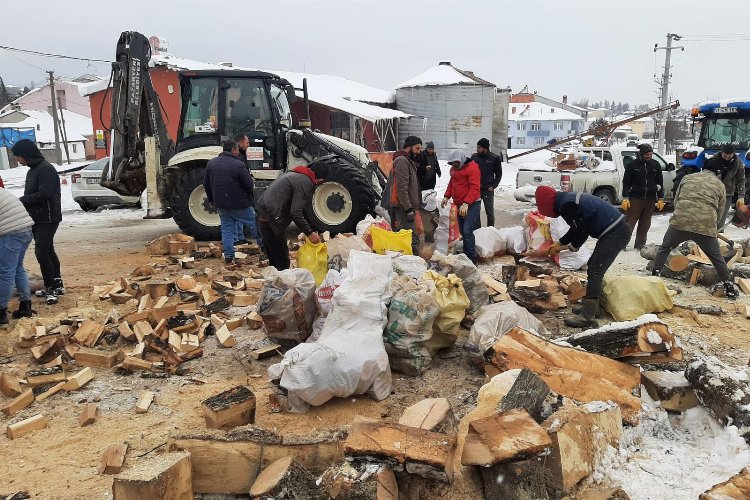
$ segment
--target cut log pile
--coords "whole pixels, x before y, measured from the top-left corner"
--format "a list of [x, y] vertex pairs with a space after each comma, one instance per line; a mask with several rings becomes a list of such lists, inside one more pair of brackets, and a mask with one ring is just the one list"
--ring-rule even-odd
[[[706, 254], [694, 243], [690, 241], [679, 246], [670, 252], [665, 265], [661, 271], [661, 275], [668, 278], [684, 281], [689, 284], [694, 285], [710, 286], [720, 281], [717, 273]], [[737, 242], [731, 246], [719, 239], [721, 252], [728, 266], [735, 276], [743, 278], [750, 278], [750, 267], [748, 263], [750, 256], [745, 250], [750, 251], [749, 247], [741, 242]], [[649, 270], [653, 269], [653, 262], [660, 245], [652, 244], [647, 244], [640, 252], [641, 257], [650, 261], [647, 266]]]

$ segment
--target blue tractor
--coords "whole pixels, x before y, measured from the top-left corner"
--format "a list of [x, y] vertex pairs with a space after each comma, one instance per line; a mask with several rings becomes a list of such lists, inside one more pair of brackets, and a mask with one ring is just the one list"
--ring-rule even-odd
[[[700, 128], [697, 144], [687, 149], [682, 155], [682, 165], [693, 170], [700, 170], [707, 159], [720, 152], [725, 145], [732, 145], [744, 163], [746, 170], [746, 174], [750, 174], [750, 160], [748, 156], [748, 150], [750, 146], [750, 97], [713, 101], [702, 102], [692, 109], [693, 125], [699, 124]], [[750, 197], [750, 182], [746, 182], [746, 202]]]

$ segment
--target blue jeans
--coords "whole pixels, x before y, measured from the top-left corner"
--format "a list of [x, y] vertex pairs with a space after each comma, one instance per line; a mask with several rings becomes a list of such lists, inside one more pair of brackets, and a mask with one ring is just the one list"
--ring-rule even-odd
[[469, 205], [468, 211], [466, 217], [458, 216], [458, 223], [460, 232], [463, 239], [463, 253], [473, 261], [471, 262], [476, 262], [476, 255], [474, 231], [480, 221], [481, 206], [482, 204], [481, 199]]
[[32, 230], [29, 228], [24, 230], [0, 236], [0, 308], [7, 309], [7, 304], [13, 293], [14, 284], [18, 292], [21, 300], [26, 301], [31, 300], [29, 281], [23, 265], [25, 254], [32, 240]]
[[221, 222], [221, 232], [225, 258], [234, 258], [235, 252], [234, 245], [237, 240], [237, 232], [239, 226], [248, 226], [252, 235], [256, 240], [259, 246], [263, 246], [257, 232], [255, 213], [252, 207], [243, 209], [228, 209], [218, 208]]
[[246, 224], [242, 222], [236, 222], [236, 232], [235, 241], [240, 241], [245, 239], [244, 229], [246, 225], [249, 227], [251, 236], [257, 243], [261, 247], [263, 247], [262, 238], [256, 224], [256, 215], [254, 210], [251, 206], [249, 209], [251, 222], [250, 224]]

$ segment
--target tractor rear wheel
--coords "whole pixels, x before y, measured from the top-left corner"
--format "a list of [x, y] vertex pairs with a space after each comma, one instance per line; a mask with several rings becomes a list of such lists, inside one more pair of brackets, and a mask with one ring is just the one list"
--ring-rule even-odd
[[203, 180], [206, 168], [202, 166], [184, 171], [177, 182], [171, 205], [174, 220], [184, 233], [192, 236], [201, 241], [215, 241], [221, 239], [220, 222], [218, 211], [209, 205], [203, 184]]
[[326, 157], [310, 164], [310, 168], [315, 171], [317, 165], [325, 165], [328, 169], [328, 173], [324, 182], [316, 187], [311, 204], [306, 209], [306, 215], [315, 230], [321, 232], [328, 231], [333, 235], [340, 233], [355, 232], [357, 223], [364, 219], [366, 215], [373, 214], [377, 199], [374, 189], [369, 181], [368, 172], [360, 167], [352, 165], [339, 157]]

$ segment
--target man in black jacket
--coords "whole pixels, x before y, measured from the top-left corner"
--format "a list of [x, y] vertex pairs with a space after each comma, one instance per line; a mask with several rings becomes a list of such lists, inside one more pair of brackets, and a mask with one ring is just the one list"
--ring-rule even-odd
[[476, 153], [470, 158], [479, 165], [481, 174], [481, 198], [484, 205], [487, 221], [487, 226], [494, 226], [495, 222], [494, 209], [494, 192], [501, 180], [502, 176], [502, 162], [500, 157], [490, 151], [490, 143], [488, 139], [482, 138], [477, 143]]
[[289, 251], [285, 234], [289, 225], [294, 222], [298, 229], [303, 232], [311, 243], [317, 243], [321, 241], [319, 234], [313, 230], [310, 223], [305, 215], [305, 209], [311, 202], [315, 190], [315, 186], [324, 180], [327, 174], [326, 167], [321, 165], [315, 172], [306, 166], [299, 166], [277, 178], [260, 197], [257, 205], [259, 229], [264, 241], [266, 253], [269, 260], [269, 264], [279, 270], [289, 269], [290, 264]]
[[640, 144], [638, 148], [638, 156], [626, 165], [623, 177], [622, 208], [625, 212], [628, 225], [634, 230], [637, 224], [637, 229], [634, 247], [638, 250], [645, 245], [655, 207], [660, 211], [664, 209], [663, 193], [664, 195], [663, 178], [661, 167], [653, 158], [653, 147], [648, 144]]
[[217, 157], [209, 161], [207, 165], [204, 180], [204, 186], [209, 203], [217, 208], [220, 216], [222, 240], [224, 251], [225, 262], [231, 264], [234, 260], [235, 252], [234, 248], [237, 224], [250, 225], [249, 212], [248, 208], [253, 205], [253, 180], [245, 164], [239, 157], [239, 148], [236, 141], [226, 141], [223, 146], [223, 152]]
[[43, 277], [45, 288], [35, 294], [44, 298], [49, 306], [58, 303], [58, 296], [65, 293], [63, 282], [61, 277], [60, 262], [54, 247], [54, 237], [62, 219], [61, 210], [61, 192], [59, 175], [55, 168], [47, 162], [34, 142], [23, 138], [12, 147], [12, 151], [20, 164], [29, 167], [26, 177], [24, 195], [20, 199], [34, 222], [32, 229], [35, 245], [35, 253]]
[[[249, 147], [249, 138], [243, 133], [235, 134], [234, 141], [238, 143], [239, 152], [238, 157], [245, 165], [248, 170], [250, 170], [247, 158], [247, 150]], [[262, 249], [263, 245], [262, 239], [257, 228], [256, 214], [254, 209], [252, 206], [248, 208], [248, 217], [251, 222], [248, 226], [251, 236]], [[235, 243], [240, 244], [247, 243], [244, 231], [246, 225], [238, 221], [236, 229]]]
[[417, 172], [420, 188], [422, 191], [429, 190], [434, 190], [436, 185], [436, 179], [441, 176], [441, 171], [436, 153], [435, 152], [434, 143], [430, 141], [426, 143], [426, 148], [421, 154]]

